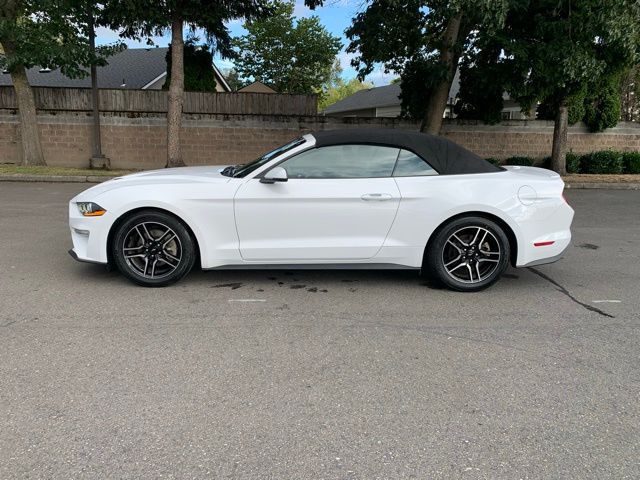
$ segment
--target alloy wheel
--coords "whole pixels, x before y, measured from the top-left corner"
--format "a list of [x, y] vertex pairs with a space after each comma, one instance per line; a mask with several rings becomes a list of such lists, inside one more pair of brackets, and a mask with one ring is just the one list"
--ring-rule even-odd
[[145, 278], [158, 279], [168, 276], [176, 270], [181, 263], [183, 254], [181, 242], [174, 230], [164, 224], [157, 222], [142, 222], [133, 226], [126, 234], [123, 241], [122, 250], [125, 261], [132, 271]]
[[470, 284], [479, 283], [490, 277], [498, 269], [502, 254], [499, 241], [493, 233], [485, 227], [477, 226], [465, 226], [455, 231], [446, 241], [442, 254], [443, 265], [448, 275], [457, 281]]

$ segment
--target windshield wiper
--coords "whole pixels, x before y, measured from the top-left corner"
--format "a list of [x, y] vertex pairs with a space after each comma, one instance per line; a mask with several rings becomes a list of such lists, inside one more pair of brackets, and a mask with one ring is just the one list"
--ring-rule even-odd
[[222, 176], [223, 175], [226, 176], [231, 177], [235, 174], [237, 167], [238, 166], [227, 166], [220, 172]]

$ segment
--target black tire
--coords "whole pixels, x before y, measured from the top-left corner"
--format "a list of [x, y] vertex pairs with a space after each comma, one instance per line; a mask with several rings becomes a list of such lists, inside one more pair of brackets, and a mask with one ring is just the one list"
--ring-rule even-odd
[[163, 287], [176, 282], [186, 275], [194, 266], [196, 258], [196, 252], [195, 243], [191, 235], [183, 223], [171, 215], [162, 212], [150, 211], [140, 211], [130, 215], [119, 224], [112, 238], [112, 251], [114, 262], [122, 274], [136, 284], [148, 287]]
[[510, 257], [510, 246], [509, 241], [503, 229], [497, 223], [482, 217], [470, 216], [456, 219], [447, 224], [436, 232], [425, 253], [424, 271], [439, 283], [449, 288], [457, 291], [470, 292], [483, 290], [496, 282], [508, 266]]

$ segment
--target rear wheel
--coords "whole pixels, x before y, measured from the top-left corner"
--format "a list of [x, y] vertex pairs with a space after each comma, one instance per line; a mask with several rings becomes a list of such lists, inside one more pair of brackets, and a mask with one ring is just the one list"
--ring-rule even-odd
[[453, 221], [438, 231], [426, 254], [425, 261], [427, 269], [435, 279], [449, 288], [460, 291], [478, 291], [488, 287], [497, 281], [508, 266], [510, 255], [510, 247], [508, 239], [502, 228], [493, 221], [480, 217], [464, 217]]
[[179, 280], [191, 270], [195, 262], [195, 244], [189, 232], [181, 222], [172, 216], [161, 212], [146, 212], [142, 211], [132, 215], [119, 225], [113, 237], [112, 250], [115, 262], [122, 274], [137, 284], [150, 287], [162, 287], [173, 283]]

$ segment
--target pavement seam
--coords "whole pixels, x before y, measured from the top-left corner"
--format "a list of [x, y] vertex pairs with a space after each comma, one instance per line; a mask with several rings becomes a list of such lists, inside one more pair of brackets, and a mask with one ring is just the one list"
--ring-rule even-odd
[[557, 290], [561, 292], [575, 303], [590, 311], [597, 313], [600, 315], [610, 318], [615, 318], [615, 316], [609, 314], [598, 308], [583, 302], [579, 300], [569, 292], [566, 288], [550, 277], [533, 267], [527, 267], [530, 271], [547, 281], [555, 286]]

